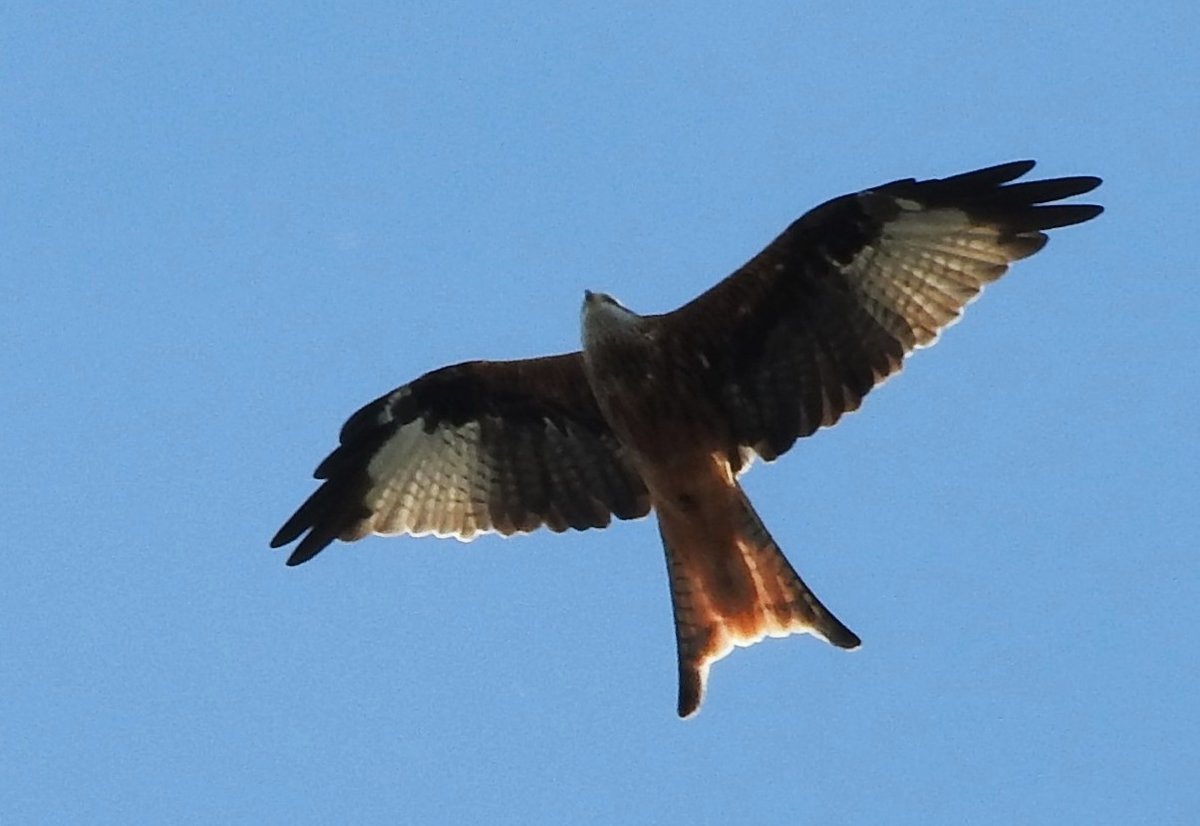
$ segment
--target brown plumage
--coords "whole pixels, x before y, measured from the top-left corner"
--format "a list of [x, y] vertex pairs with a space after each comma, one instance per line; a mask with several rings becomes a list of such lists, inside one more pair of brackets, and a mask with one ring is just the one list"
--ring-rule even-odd
[[486, 531], [510, 535], [544, 526], [556, 531], [594, 527], [656, 511], [666, 552], [676, 624], [680, 674], [679, 714], [686, 717], [700, 707], [709, 666], [733, 648], [770, 637], [806, 631], [848, 649], [860, 641], [817, 600], [779, 550], [736, 481], [754, 454], [771, 462], [796, 441], [850, 412], [916, 348], [929, 345], [978, 293], [1014, 261], [1037, 252], [1048, 240], [1043, 231], [1089, 220], [1103, 211], [1098, 205], [1049, 203], [1093, 190], [1101, 180], [1082, 176], [1012, 184], [1035, 165], [1024, 160], [938, 180], [900, 180], [828, 202], [803, 216], [737, 272], [686, 305], [666, 315], [638, 316], [603, 294], [585, 294], [582, 352], [521, 361], [464, 363], [433, 371], [363, 407], [342, 428], [340, 445], [315, 471], [322, 484], [275, 535], [273, 548], [299, 541], [287, 563], [304, 563], [336, 539], [352, 541], [372, 533], [453, 536], [466, 540]]

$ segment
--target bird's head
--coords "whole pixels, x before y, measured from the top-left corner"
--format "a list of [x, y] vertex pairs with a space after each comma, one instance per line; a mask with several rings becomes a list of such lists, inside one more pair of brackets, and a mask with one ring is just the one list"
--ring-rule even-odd
[[624, 309], [620, 302], [608, 294], [600, 292], [595, 292], [584, 289], [584, 297], [583, 308], [585, 312], [591, 307], [602, 305], [612, 305]]
[[582, 338], [585, 351], [612, 337], [628, 334], [642, 317], [625, 307], [608, 294], [585, 290], [581, 314]]

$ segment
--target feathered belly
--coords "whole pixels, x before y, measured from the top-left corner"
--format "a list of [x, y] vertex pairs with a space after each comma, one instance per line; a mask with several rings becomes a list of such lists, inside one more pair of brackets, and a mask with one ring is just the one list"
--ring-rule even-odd
[[676, 462], [682, 457], [706, 457], [725, 448], [723, 419], [711, 406], [707, 399], [689, 382], [678, 376], [649, 372], [642, 375], [613, 377], [606, 382], [593, 383], [593, 389], [603, 413], [618, 437], [637, 455], [654, 464]]

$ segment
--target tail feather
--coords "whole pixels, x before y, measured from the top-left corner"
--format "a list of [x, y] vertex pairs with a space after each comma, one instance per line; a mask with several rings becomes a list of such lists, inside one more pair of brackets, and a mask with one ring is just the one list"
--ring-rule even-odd
[[794, 633], [810, 633], [842, 648], [854, 649], [862, 642], [817, 599], [782, 553], [739, 487], [735, 499], [736, 516], [731, 533], [697, 531], [675, 514], [659, 511], [659, 524], [666, 554], [675, 621], [679, 668], [679, 715], [687, 718], [699, 710], [704, 694], [710, 664], [728, 654], [735, 646], [749, 646], [769, 636], [784, 637]]

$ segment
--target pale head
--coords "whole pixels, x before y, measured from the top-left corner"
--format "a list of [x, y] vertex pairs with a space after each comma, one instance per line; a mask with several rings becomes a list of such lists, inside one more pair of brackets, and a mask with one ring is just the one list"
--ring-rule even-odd
[[608, 294], [585, 290], [581, 313], [582, 341], [584, 352], [593, 349], [607, 339], [622, 335], [628, 335], [642, 317], [622, 305]]

